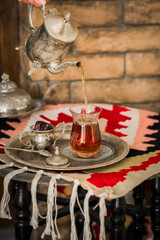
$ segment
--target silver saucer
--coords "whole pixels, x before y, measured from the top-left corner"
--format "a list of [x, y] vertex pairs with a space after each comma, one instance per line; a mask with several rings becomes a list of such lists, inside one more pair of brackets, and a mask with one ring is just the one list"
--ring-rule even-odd
[[106, 143], [105, 146], [103, 143], [101, 146], [98, 152], [95, 156], [96, 157], [88, 158], [81, 158], [76, 155], [72, 149], [70, 145], [70, 143], [68, 143], [66, 144], [60, 148], [60, 153], [64, 156], [70, 159], [80, 161], [96, 161], [104, 159], [106, 159], [106, 158], [111, 156], [114, 152], [114, 148], [110, 145]]

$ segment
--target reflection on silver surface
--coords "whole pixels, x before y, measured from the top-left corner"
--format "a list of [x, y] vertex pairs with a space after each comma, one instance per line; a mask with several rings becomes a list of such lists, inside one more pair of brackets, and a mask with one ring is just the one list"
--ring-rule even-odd
[[[8, 150], [7, 148], [10, 147], [22, 147], [22, 145], [19, 141], [19, 136], [17, 136], [11, 139], [7, 142], [5, 152], [8, 157], [12, 159], [15, 163], [20, 164], [24, 166], [24, 165], [32, 169], [42, 169], [48, 171], [60, 170], [61, 171], [81, 171], [98, 168], [107, 166], [123, 160], [128, 153], [129, 152], [129, 148], [127, 143], [121, 139], [115, 136], [108, 133], [102, 133], [104, 132], [101, 133], [102, 137], [102, 145], [104, 145], [108, 146], [108, 144], [114, 149], [114, 153], [106, 158], [98, 160], [94, 160], [88, 161], [77, 160], [75, 161], [74, 159], [68, 158], [70, 164], [67, 168], [62, 166], [52, 166], [45, 164], [46, 160], [46, 157], [40, 155], [35, 153], [29, 152], [22, 153], [21, 151]], [[64, 134], [61, 139], [58, 140], [57, 144], [60, 149], [69, 142], [70, 136], [70, 131], [66, 130]], [[49, 149], [48, 149], [54, 156], [54, 149], [53, 148]], [[28, 136], [26, 136], [25, 140], [27, 143], [28, 139]]]
[[[45, 5], [42, 6], [43, 18], [43, 22], [41, 26], [37, 27], [33, 27], [32, 14], [33, 6], [34, 5], [30, 4], [29, 11], [29, 20], [32, 30], [31, 34], [29, 36], [26, 40], [24, 46], [27, 55], [29, 59], [32, 63], [32, 68], [29, 70], [28, 75], [31, 75], [36, 69], [41, 68], [46, 68], [50, 73], [54, 74], [62, 72], [66, 67], [71, 66], [77, 67], [77, 61], [71, 61], [62, 63], [62, 59], [63, 60], [67, 54], [71, 44], [76, 38], [78, 33], [78, 29], [76, 25], [72, 21], [70, 18], [70, 13], [67, 13], [64, 17], [58, 10], [54, 8], [45, 10]], [[22, 47], [16, 47], [16, 50], [18, 50]]]
[[39, 110], [45, 106], [45, 102], [43, 100], [33, 99], [32, 100], [31, 106], [28, 107], [28, 108], [21, 110], [17, 111], [16, 109], [8, 110], [5, 112], [0, 112], [0, 118], [11, 118], [24, 117], [31, 114], [32, 113]]
[[41, 108], [45, 105], [44, 101], [32, 99], [30, 95], [25, 91], [24, 90], [19, 88], [14, 82], [10, 81], [9, 76], [5, 73], [3, 73], [2, 77], [1, 75], [2, 80], [0, 83], [0, 118], [11, 118], [20, 117], [28, 115], [34, 111], [35, 111]]

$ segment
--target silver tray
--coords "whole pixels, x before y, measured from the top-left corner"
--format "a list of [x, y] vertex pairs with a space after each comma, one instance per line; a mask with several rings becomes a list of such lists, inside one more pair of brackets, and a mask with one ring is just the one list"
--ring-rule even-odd
[[38, 110], [39, 110], [45, 106], [45, 102], [42, 100], [33, 99], [32, 101], [32, 105], [27, 108], [27, 109], [16, 112], [16, 110], [14, 111], [15, 110], [10, 111], [12, 112], [0, 113], [0, 118], [13, 118], [24, 117], [31, 114], [32, 113]]
[[[110, 165], [120, 161], [125, 158], [129, 151], [129, 148], [127, 143], [118, 137], [115, 136], [108, 133], [103, 132], [101, 133], [102, 137], [102, 143], [105, 145], [109, 144], [114, 149], [114, 153], [110, 156], [100, 160], [93, 160], [95, 161], [89, 160], [85, 161], [80, 159], [79, 160], [68, 159], [70, 164], [68, 167], [58, 166], [52, 166], [46, 165], [46, 157], [42, 156], [37, 153], [12, 150], [7, 149], [8, 147], [12, 147], [23, 148], [22, 144], [19, 141], [19, 137], [17, 136], [8, 141], [5, 147], [5, 151], [6, 155], [17, 163], [27, 166], [34, 169], [39, 169], [55, 171], [55, 170], [64, 171], [81, 171], [89, 169], [93, 169], [102, 167]], [[64, 134], [62, 139], [58, 140], [57, 145], [58, 143], [59, 149], [60, 148], [69, 142], [70, 134], [70, 130], [66, 130], [65, 134]], [[48, 150], [54, 154], [54, 149], [50, 149]], [[27, 136], [23, 138], [27, 141], [28, 141], [28, 137]]]

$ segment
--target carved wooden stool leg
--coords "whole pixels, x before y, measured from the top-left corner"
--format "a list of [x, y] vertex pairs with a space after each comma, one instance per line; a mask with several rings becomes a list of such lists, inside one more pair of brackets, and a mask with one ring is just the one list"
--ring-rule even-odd
[[[75, 219], [75, 221], [77, 232], [78, 240], [83, 240], [83, 235], [84, 221], [84, 216], [82, 214], [78, 214]], [[91, 218], [90, 219], [90, 230], [92, 235], [92, 239], [94, 239], [92, 226], [93, 222]]]
[[13, 182], [12, 186], [12, 190], [14, 197], [14, 204], [13, 204], [15, 208], [15, 236], [16, 240], [29, 240], [31, 234], [32, 228], [29, 223], [30, 221], [30, 212], [29, 208], [30, 204], [30, 194], [28, 191], [27, 187], [27, 183], [21, 182]]
[[138, 186], [134, 188], [133, 196], [135, 203], [135, 205], [142, 206], [143, 205], [144, 193], [145, 187], [145, 183], [143, 183]]
[[154, 240], [160, 240], [160, 178], [156, 178], [152, 180], [151, 188], [152, 194], [152, 201], [151, 216], [152, 224], [152, 228], [154, 235]]
[[111, 210], [112, 214], [111, 219], [111, 227], [110, 240], [125, 240], [126, 238], [126, 231], [124, 223], [125, 223], [126, 219], [125, 215], [126, 209], [126, 204], [125, 197], [122, 197], [111, 201]]
[[[135, 212], [136, 213], [132, 216], [133, 218], [133, 231], [134, 239], [139, 240], [137, 239], [141, 240], [143, 235], [145, 231], [144, 224], [144, 216], [141, 215]], [[143, 183], [141, 184], [134, 189], [133, 197], [135, 202], [135, 206], [143, 206], [144, 192], [145, 187], [145, 183]]]
[[77, 232], [78, 240], [82, 240], [83, 238], [83, 234], [84, 220], [84, 216], [82, 214], [78, 214], [75, 219], [75, 221]]

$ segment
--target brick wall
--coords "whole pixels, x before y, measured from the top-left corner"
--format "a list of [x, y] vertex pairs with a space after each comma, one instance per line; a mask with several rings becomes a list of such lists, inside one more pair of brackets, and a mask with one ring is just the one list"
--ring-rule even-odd
[[[50, 0], [47, 4], [47, 8], [55, 7], [64, 14], [70, 11], [72, 18], [77, 24], [79, 29], [79, 33], [69, 52], [63, 61], [73, 60], [77, 60], [82, 62], [84, 68], [87, 90], [88, 102], [112, 103], [129, 105], [142, 107], [160, 111], [160, 1], [139, 0], [120, 0], [104, 1], [88, 0], [56, 1]], [[31, 64], [23, 51], [20, 51], [21, 60], [20, 85], [34, 97], [44, 98], [49, 103], [84, 102], [83, 90], [79, 68], [69, 67], [60, 74], [53, 75], [44, 69], [38, 69], [30, 77], [26, 76]], [[29, 34], [28, 13], [27, 4], [19, 3], [20, 15], [20, 40], [22, 44]], [[39, 26], [42, 22], [41, 12], [39, 8], [35, 8], [33, 14], [34, 25]]]

